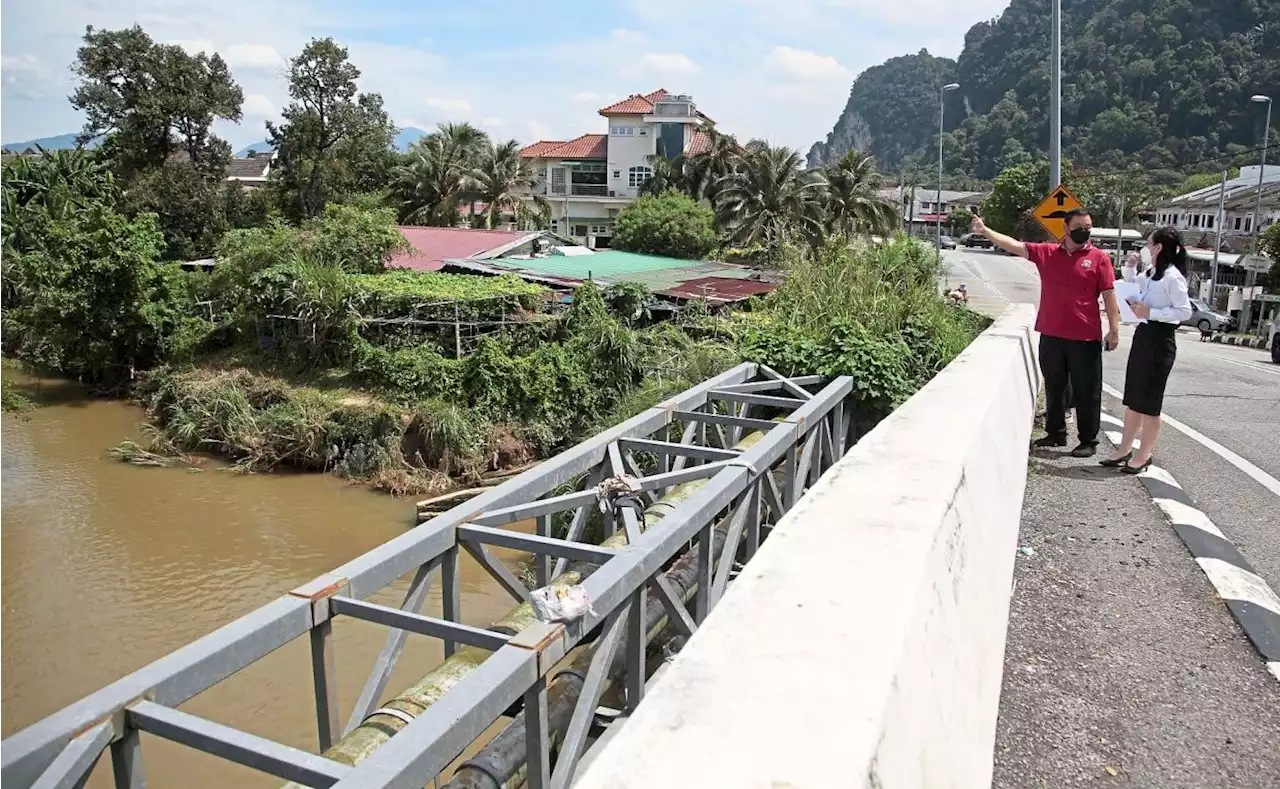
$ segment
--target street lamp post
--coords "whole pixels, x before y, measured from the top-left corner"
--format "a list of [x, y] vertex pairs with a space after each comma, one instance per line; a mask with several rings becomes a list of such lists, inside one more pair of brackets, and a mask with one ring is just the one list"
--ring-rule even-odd
[[1061, 0], [1051, 0], [1051, 74], [1050, 97], [1050, 137], [1049, 142], [1050, 176], [1049, 191], [1055, 190], [1061, 183]]
[[941, 256], [941, 244], [942, 202], [941, 198], [943, 173], [943, 143], [945, 104], [945, 94], [960, 87], [958, 83], [949, 83], [940, 88], [940, 102], [938, 146], [938, 180], [935, 209], [936, 227], [936, 245], [939, 256]]
[[[1251, 97], [1252, 102], [1266, 104], [1266, 109], [1260, 165], [1252, 222], [1251, 254], [1257, 254], [1260, 231], [1260, 214], [1271, 118], [1272, 97], [1259, 94]], [[1251, 322], [1252, 304], [1251, 296], [1256, 280], [1256, 272], [1249, 270], [1246, 276], [1246, 291], [1241, 313], [1241, 331], [1248, 331]]]

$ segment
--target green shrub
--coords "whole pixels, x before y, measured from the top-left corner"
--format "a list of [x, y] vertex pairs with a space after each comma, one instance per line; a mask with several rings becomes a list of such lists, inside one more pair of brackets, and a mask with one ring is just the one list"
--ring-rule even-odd
[[618, 214], [611, 243], [615, 249], [687, 259], [701, 259], [711, 253], [718, 245], [713, 212], [683, 193], [669, 191], [659, 195], [643, 195], [628, 205]]

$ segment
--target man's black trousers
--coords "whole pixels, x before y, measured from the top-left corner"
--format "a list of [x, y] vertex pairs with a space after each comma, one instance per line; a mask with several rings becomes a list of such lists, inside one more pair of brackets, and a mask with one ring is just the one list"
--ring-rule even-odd
[[1046, 395], [1046, 430], [1049, 437], [1066, 439], [1066, 412], [1069, 405], [1075, 405], [1079, 441], [1084, 444], [1096, 443], [1100, 424], [1102, 385], [1102, 343], [1098, 341], [1077, 341], [1041, 334], [1039, 345], [1039, 361], [1044, 380]]

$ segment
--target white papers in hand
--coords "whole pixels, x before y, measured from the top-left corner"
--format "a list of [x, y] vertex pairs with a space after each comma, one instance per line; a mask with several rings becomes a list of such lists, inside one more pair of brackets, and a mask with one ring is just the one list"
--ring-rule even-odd
[[1141, 301], [1140, 292], [1137, 283], [1122, 281], [1114, 283], [1114, 289], [1119, 309], [1121, 324], [1136, 324], [1141, 322], [1130, 306], [1130, 300]]

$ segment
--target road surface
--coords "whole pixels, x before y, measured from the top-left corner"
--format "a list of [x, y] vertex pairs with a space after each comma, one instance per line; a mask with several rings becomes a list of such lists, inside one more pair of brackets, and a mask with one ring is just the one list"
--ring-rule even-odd
[[[1054, 451], [1033, 452], [1024, 506], [1006, 655], [993, 785], [1013, 789], [1113, 782], [1136, 787], [1280, 787], [1280, 685], [1140, 481]], [[1264, 351], [1200, 342], [1196, 330], [1178, 334], [1178, 356], [1165, 399], [1165, 414], [1187, 429], [1182, 433], [1167, 424], [1155, 457], [1273, 589], [1280, 589], [1280, 397], [1280, 370]], [[1039, 276], [1027, 261], [997, 253], [959, 250], [943, 253], [948, 287], [967, 284], [971, 307], [995, 315], [1010, 303], [1037, 303]], [[1122, 392], [1132, 328], [1122, 327], [1120, 349], [1104, 356], [1104, 411], [1122, 417], [1123, 406], [1111, 392]]]

